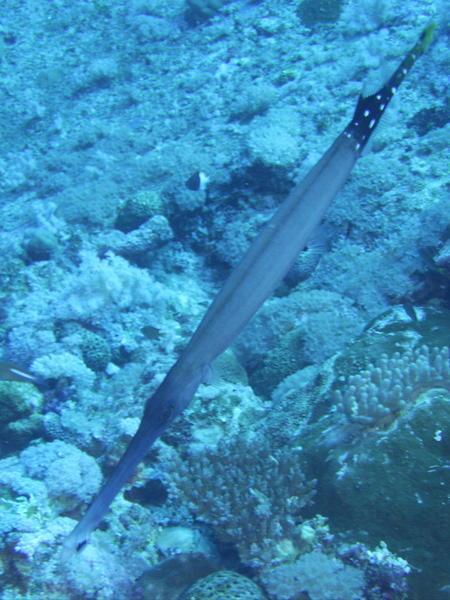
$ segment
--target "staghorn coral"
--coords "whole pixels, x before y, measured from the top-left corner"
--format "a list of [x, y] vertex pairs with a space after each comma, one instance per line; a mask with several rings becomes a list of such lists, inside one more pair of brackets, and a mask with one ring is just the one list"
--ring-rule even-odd
[[335, 400], [339, 409], [349, 422], [367, 426], [372, 426], [388, 423], [393, 420], [395, 416], [415, 400], [421, 392], [434, 387], [450, 388], [450, 351], [447, 346], [430, 348], [425, 345], [406, 351], [403, 355], [397, 352], [390, 358], [386, 355], [382, 355], [380, 359], [358, 374], [349, 376], [343, 389], [335, 390]]
[[302, 520], [301, 513], [303, 508], [309, 504], [314, 494], [315, 481], [307, 481], [300, 466], [298, 449], [273, 452], [268, 443], [262, 440], [247, 440], [237, 437], [229, 441], [223, 442], [215, 449], [209, 449], [201, 454], [193, 454], [185, 461], [171, 460], [172, 493], [177, 493], [182, 503], [187, 503], [198, 519], [212, 526], [216, 535], [223, 541], [234, 543], [243, 562], [256, 567], [270, 563], [284, 555], [296, 527]]

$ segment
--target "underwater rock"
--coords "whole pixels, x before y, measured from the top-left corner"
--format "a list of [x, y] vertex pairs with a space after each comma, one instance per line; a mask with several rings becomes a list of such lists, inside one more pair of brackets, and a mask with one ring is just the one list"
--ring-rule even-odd
[[213, 373], [228, 382], [240, 384], [245, 386], [248, 385], [248, 379], [247, 374], [244, 368], [238, 360], [235, 354], [231, 349], [228, 349], [214, 361], [213, 369]]
[[44, 229], [35, 229], [29, 233], [25, 240], [24, 245], [27, 260], [31, 262], [36, 262], [49, 260], [55, 252], [57, 248], [58, 241], [55, 235], [50, 230]]
[[[364, 334], [336, 359], [333, 366], [335, 375], [334, 387], [339, 388], [341, 396], [321, 408], [317, 404], [315, 421], [301, 438], [310, 471], [318, 478], [319, 486], [315, 507], [318, 512], [327, 516], [340, 531], [355, 530], [365, 531], [370, 545], [384, 540], [394, 552], [399, 552], [412, 566], [421, 566], [410, 574], [414, 597], [437, 597], [437, 589], [446, 584], [446, 557], [450, 551], [448, 497], [450, 486], [450, 364], [446, 334], [449, 318], [448, 311], [435, 307], [405, 307], [397, 306], [375, 319]], [[359, 389], [366, 374], [370, 374], [370, 389]]]
[[447, 557], [450, 552], [448, 532], [450, 528], [450, 514], [448, 510], [448, 497], [450, 486], [450, 392], [442, 390], [432, 389], [418, 397], [415, 405], [386, 430], [374, 431], [364, 436], [347, 452], [337, 449], [330, 453], [325, 473], [321, 477], [321, 491], [318, 495], [318, 511], [325, 510], [336, 526], [345, 529], [359, 529], [367, 531], [372, 541], [385, 540], [394, 551], [398, 551], [413, 565], [421, 565], [421, 573], [416, 572], [411, 576], [417, 579], [416, 585], [422, 589], [422, 597], [432, 597], [428, 582], [433, 579], [433, 587], [446, 584]]
[[186, 3], [187, 8], [185, 14], [186, 21], [191, 25], [197, 25], [213, 17], [229, 0], [187, 0]]
[[424, 136], [432, 130], [445, 127], [449, 120], [449, 108], [448, 101], [446, 105], [421, 109], [408, 121], [408, 125], [416, 131], [419, 136]]
[[155, 215], [136, 228], [126, 233], [117, 229], [106, 233], [98, 237], [98, 246], [101, 252], [111, 250], [115, 253], [127, 257], [135, 258], [146, 253], [159, 248], [169, 240], [173, 238], [173, 232], [166, 217], [162, 215]]
[[305, 27], [313, 28], [324, 23], [333, 23], [337, 22], [340, 16], [342, 7], [342, 0], [303, 0], [300, 4], [297, 10], [297, 13]]
[[159, 531], [156, 538], [156, 545], [159, 551], [168, 557], [172, 554], [189, 553], [201, 553], [206, 555], [211, 554], [211, 549], [208, 540], [197, 530], [182, 526], [174, 526], [170, 527], [166, 527]]
[[267, 167], [272, 167], [281, 170], [292, 167], [297, 163], [302, 153], [301, 146], [297, 137], [294, 133], [298, 127], [299, 117], [296, 111], [290, 108], [278, 109], [274, 108], [264, 115], [255, 117], [252, 122], [247, 141], [247, 146], [250, 158], [255, 163], [261, 163]]
[[249, 122], [254, 116], [264, 114], [277, 99], [277, 92], [275, 87], [265, 83], [258, 83], [245, 90], [235, 99], [230, 110], [230, 119], [237, 120], [243, 123]]
[[436, 265], [442, 269], [450, 274], [450, 239], [445, 242], [445, 243], [434, 258]]

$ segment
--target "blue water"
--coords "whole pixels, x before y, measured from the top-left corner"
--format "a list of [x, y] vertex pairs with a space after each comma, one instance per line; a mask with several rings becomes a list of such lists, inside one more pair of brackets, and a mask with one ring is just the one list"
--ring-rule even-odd
[[[0, 600], [210, 599], [333, 600], [438, 600], [450, 597], [449, 545], [450, 441], [450, 244], [448, 63], [450, 54], [443, 2], [437, 0], [291, 1], [157, 0], [5, 1], [0, 12], [0, 524]], [[431, 20], [437, 24], [432, 45], [409, 73], [344, 188], [282, 284], [214, 366], [186, 412], [163, 434], [82, 552], [66, 562], [60, 558], [61, 543], [85, 512], [137, 429], [145, 402], [176, 360], [215, 295], [265, 221], [347, 125], [362, 90], [370, 94], [388, 78]]]

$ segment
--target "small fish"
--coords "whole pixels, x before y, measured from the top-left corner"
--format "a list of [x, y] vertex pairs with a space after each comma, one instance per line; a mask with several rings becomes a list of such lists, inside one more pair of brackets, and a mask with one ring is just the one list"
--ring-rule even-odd
[[209, 181], [209, 177], [203, 172], [197, 171], [186, 180], [185, 185], [189, 190], [194, 191], [205, 191]]
[[14, 364], [0, 361], [0, 380], [9, 381], [26, 382], [33, 383], [37, 382], [37, 378], [32, 375], [20, 367]]
[[155, 340], [159, 339], [160, 335], [160, 330], [157, 328], [153, 326], [149, 325], [142, 327], [141, 331], [146, 338], [150, 340]]

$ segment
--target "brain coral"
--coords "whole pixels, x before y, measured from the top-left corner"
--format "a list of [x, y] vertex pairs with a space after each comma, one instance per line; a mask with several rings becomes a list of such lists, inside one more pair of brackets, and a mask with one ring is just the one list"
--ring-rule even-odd
[[303, 555], [293, 563], [278, 566], [264, 571], [262, 579], [272, 598], [276, 600], [296, 600], [300, 598], [301, 592], [307, 592], [309, 600], [359, 600], [363, 599], [364, 576], [360, 570], [344, 563], [336, 557], [326, 554], [318, 549]]
[[263, 600], [266, 598], [257, 585], [249, 579], [235, 572], [223, 570], [224, 571], [218, 571], [198, 581], [181, 596], [180, 600]]

